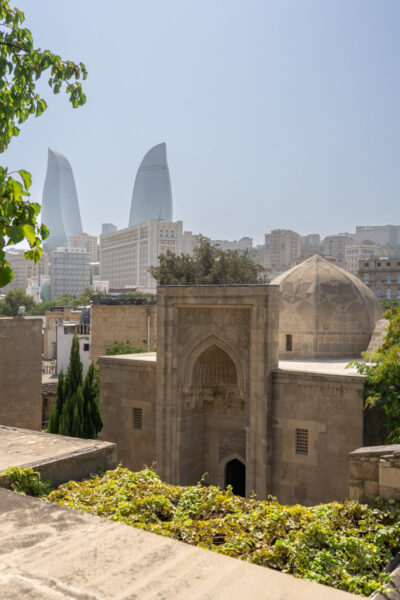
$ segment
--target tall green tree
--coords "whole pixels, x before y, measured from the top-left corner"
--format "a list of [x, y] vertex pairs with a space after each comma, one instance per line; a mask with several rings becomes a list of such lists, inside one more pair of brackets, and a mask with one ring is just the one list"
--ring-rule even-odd
[[60, 371], [57, 390], [57, 400], [50, 413], [48, 428], [48, 432], [75, 437], [90, 438], [97, 438], [103, 426], [99, 408], [99, 391], [98, 372], [92, 363], [83, 382], [83, 367], [80, 357], [78, 336], [74, 334], [71, 347], [70, 358], [66, 376]]
[[358, 372], [366, 376], [366, 382], [364, 390], [365, 409], [378, 407], [383, 410], [385, 416], [386, 440], [388, 444], [400, 443], [400, 306], [396, 309], [392, 308], [383, 315], [389, 319], [389, 325], [382, 344], [375, 353], [363, 353], [364, 362], [354, 361], [349, 365], [357, 367]]
[[159, 267], [150, 267], [149, 272], [160, 285], [237, 284], [248, 284], [267, 283], [268, 279], [262, 266], [255, 263], [251, 254], [248, 250], [241, 251], [223, 250], [218, 246], [213, 245], [209, 240], [201, 236], [192, 256], [186, 254], [177, 255], [169, 251], [159, 256]]
[[18, 289], [13, 289], [7, 292], [6, 296], [1, 300], [0, 305], [0, 314], [7, 316], [17, 316], [19, 306], [25, 306], [26, 314], [30, 314], [30, 312], [33, 308], [35, 306], [35, 302], [32, 296], [26, 294], [23, 289], [17, 288]]
[[[24, 14], [16, 8], [10, 7], [9, 0], [0, 0], [0, 153], [5, 151], [13, 137], [19, 135], [21, 125], [32, 115], [38, 117], [47, 109], [47, 103], [36, 90], [37, 81], [47, 72], [49, 85], [54, 93], [59, 93], [63, 86], [74, 108], [84, 104], [86, 100], [79, 78], [85, 79], [87, 74], [84, 64], [78, 64], [60, 57], [49, 50], [43, 50], [35, 46], [31, 32], [23, 26]], [[31, 174], [23, 169], [19, 170], [17, 179], [11, 176], [6, 166], [0, 166], [0, 287], [7, 285], [14, 277], [11, 264], [6, 261], [5, 249], [26, 239], [30, 249], [25, 252], [25, 258], [38, 262], [42, 253], [42, 241], [49, 235], [45, 224], [39, 225], [38, 220], [41, 205], [29, 201], [31, 182]]]

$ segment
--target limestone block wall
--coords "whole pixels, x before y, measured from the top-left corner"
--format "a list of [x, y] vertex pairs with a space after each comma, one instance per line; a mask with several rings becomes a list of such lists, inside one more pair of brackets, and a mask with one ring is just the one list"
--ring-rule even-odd
[[351, 499], [363, 502], [373, 502], [377, 496], [384, 498], [394, 498], [400, 501], [400, 445], [388, 445], [384, 446], [362, 447], [350, 453], [349, 458], [349, 469], [350, 473], [349, 490], [349, 495]]
[[125, 466], [135, 470], [140, 470], [145, 465], [151, 466], [155, 459], [155, 407], [156, 385], [156, 370], [155, 354], [108, 356], [99, 358], [100, 376], [100, 410], [104, 425], [103, 429], [99, 435], [100, 439], [117, 443], [118, 460]]
[[309, 505], [341, 499], [348, 496], [349, 480], [348, 453], [355, 449], [363, 438], [363, 396], [364, 378], [359, 376], [350, 376], [294, 371], [286, 371], [279, 369], [273, 372], [273, 409], [272, 452], [272, 488], [271, 492], [280, 502], [289, 504], [298, 503]]
[[93, 362], [97, 361], [98, 357], [105, 354], [106, 348], [112, 345], [114, 341], [125, 341], [129, 338], [132, 343], [137, 343], [141, 346], [144, 338], [149, 340], [149, 348], [152, 352], [155, 349], [157, 341], [157, 307], [154, 305], [149, 306], [133, 305], [125, 305], [121, 306], [109, 305], [97, 305], [91, 307], [91, 358]]
[[19, 317], [12, 318], [0, 318], [0, 424], [14, 427], [27, 428], [35, 430], [41, 430], [42, 418], [42, 319], [27, 319]]

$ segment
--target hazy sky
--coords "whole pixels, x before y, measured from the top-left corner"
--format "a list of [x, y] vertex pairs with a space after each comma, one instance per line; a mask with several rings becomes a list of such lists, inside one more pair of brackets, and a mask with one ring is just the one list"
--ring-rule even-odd
[[355, 225], [400, 224], [400, 4], [399, 0], [116, 0], [19, 0], [11, 3], [23, 11], [37, 47], [49, 48], [64, 58], [85, 62], [89, 74], [85, 85], [87, 104], [74, 111], [64, 94], [54, 96], [44, 84], [40, 86], [50, 107], [41, 117], [28, 121], [1, 159], [10, 169], [25, 168], [33, 173], [33, 200], [41, 202], [49, 146], [65, 155], [71, 163], [76, 181], [84, 231], [98, 235], [102, 222], [113, 222], [120, 228], [127, 226], [135, 173], [145, 153], [155, 144], [166, 141], [172, 185], [175, 220], [183, 219], [184, 229], [223, 239], [237, 239], [247, 234], [260, 244], [264, 234], [274, 228], [291, 228], [302, 234], [319, 232], [323, 235], [354, 230]]

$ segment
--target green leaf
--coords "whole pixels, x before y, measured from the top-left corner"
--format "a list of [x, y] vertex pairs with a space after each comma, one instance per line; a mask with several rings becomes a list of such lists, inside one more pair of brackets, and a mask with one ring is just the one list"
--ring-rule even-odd
[[22, 169], [18, 171], [18, 172], [23, 180], [25, 189], [27, 190], [31, 187], [32, 181], [31, 175], [30, 173]]
[[0, 268], [0, 287], [3, 287], [12, 281], [14, 277], [14, 274], [10, 266], [6, 265], [1, 267]]

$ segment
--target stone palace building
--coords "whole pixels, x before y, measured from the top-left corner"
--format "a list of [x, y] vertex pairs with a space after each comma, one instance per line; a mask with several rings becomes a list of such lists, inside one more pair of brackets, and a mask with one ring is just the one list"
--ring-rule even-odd
[[[260, 499], [272, 494], [284, 503], [316, 504], [349, 496], [348, 454], [365, 443], [369, 427], [363, 408], [364, 377], [345, 367], [349, 359], [357, 357], [367, 348], [382, 312], [375, 295], [357, 278], [318, 256], [313, 256], [277, 278], [271, 285], [159, 286], [157, 290], [157, 353], [100, 357], [101, 388], [100, 401], [104, 425], [101, 438], [117, 442], [119, 459], [128, 467], [138, 469], [155, 462], [158, 473], [168, 482], [184, 485], [197, 483], [206, 472], [207, 483], [224, 486], [230, 483], [237, 494], [248, 495], [254, 491]], [[368, 444], [381, 441], [370, 438]]]

